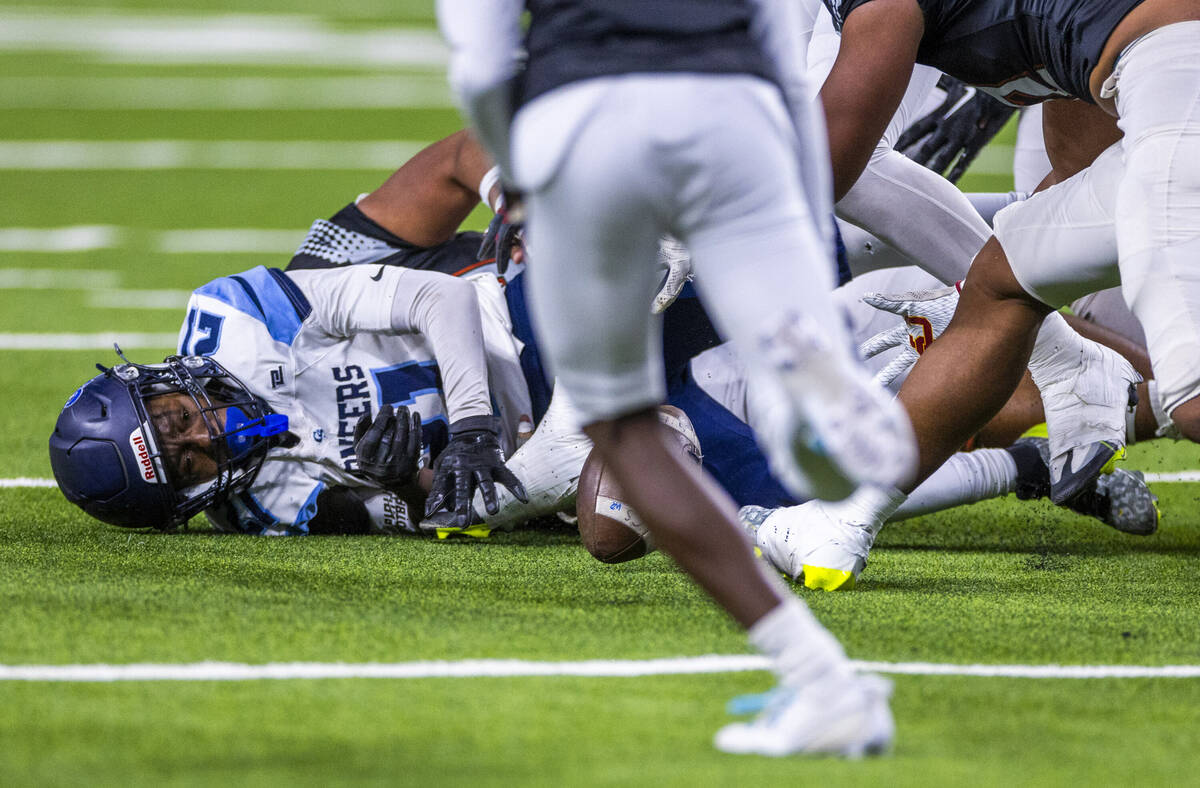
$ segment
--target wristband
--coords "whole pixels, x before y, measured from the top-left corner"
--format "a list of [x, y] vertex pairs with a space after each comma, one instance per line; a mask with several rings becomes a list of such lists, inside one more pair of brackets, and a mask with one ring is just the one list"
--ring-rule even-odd
[[494, 211], [496, 211], [503, 197], [503, 191], [498, 198], [496, 204], [492, 203], [490, 196], [491, 191], [500, 182], [500, 169], [498, 165], [488, 170], [484, 175], [481, 180], [478, 187], [478, 191], [482, 201]]

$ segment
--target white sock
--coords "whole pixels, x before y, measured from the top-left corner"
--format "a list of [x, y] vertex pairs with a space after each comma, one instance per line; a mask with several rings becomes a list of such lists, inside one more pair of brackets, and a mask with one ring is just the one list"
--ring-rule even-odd
[[[1163, 408], [1161, 398], [1159, 394], [1157, 380], [1151, 379], [1148, 383], [1148, 390], [1151, 407], [1157, 423], [1157, 430], [1154, 437], [1164, 437], [1176, 440], [1182, 440], [1182, 434], [1177, 426]], [[1132, 435], [1129, 442], [1133, 442]]]
[[789, 596], [747, 630], [750, 642], [772, 661], [772, 666], [782, 685], [798, 688], [829, 678], [845, 678], [853, 673], [843, 649], [836, 639], [822, 626], [803, 602], [796, 598]]
[[882, 526], [906, 500], [906, 495], [895, 488], [870, 485], [862, 485], [852, 495], [840, 502], [822, 502], [821, 505], [830, 516], [865, 529], [876, 535]]
[[1011, 454], [1003, 449], [980, 449], [974, 451], [957, 453], [916, 488], [890, 518], [892, 522], [1008, 494], [1015, 489], [1017, 478], [1017, 466]]
[[1004, 193], [965, 193], [968, 199], [979, 214], [989, 226], [993, 225], [993, 219], [999, 211], [1015, 201], [1025, 199], [1027, 195], [1014, 191]]

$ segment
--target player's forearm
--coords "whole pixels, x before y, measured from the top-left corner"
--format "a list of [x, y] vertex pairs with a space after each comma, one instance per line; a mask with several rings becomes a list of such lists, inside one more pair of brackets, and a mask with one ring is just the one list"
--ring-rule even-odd
[[471, 416], [488, 415], [492, 413], [479, 304], [473, 287], [469, 282], [444, 275], [424, 272], [406, 272], [423, 276], [407, 276], [406, 286], [398, 290], [393, 310], [393, 330], [420, 333], [431, 345], [439, 367], [449, 420], [453, 422]]
[[390, 232], [416, 245], [427, 247], [449, 240], [480, 200], [479, 191], [481, 180], [492, 165], [491, 158], [470, 131], [462, 130], [430, 145], [404, 164], [377, 189], [359, 201], [358, 206], [366, 216]]
[[854, 9], [848, 16], [842, 29], [841, 45], [833, 67], [822, 88], [820, 96], [825, 115], [834, 181], [834, 201], [840, 200], [854, 184], [863, 171], [907, 90], [924, 28], [923, 14], [914, 0], [874, 0]]

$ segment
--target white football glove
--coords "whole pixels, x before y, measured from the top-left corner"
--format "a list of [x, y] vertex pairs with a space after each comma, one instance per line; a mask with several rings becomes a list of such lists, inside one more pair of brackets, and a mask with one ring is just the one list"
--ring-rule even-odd
[[690, 256], [686, 248], [677, 240], [669, 236], [661, 239], [659, 245], [659, 264], [665, 268], [667, 273], [664, 283], [655, 297], [652, 306], [652, 314], [661, 314], [675, 301], [686, 283], [692, 279], [692, 266]]
[[861, 344], [859, 350], [865, 359], [895, 347], [903, 347], [899, 354], [875, 374], [875, 380], [886, 387], [912, 366], [931, 343], [942, 334], [950, 321], [958, 304], [959, 296], [955, 285], [936, 289], [895, 294], [866, 293], [861, 300], [873, 307], [902, 317], [904, 322], [896, 327], [879, 332]]

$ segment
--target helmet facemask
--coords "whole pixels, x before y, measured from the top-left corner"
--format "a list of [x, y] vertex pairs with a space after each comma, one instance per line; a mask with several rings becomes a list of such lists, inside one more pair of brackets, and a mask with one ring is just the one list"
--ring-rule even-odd
[[[274, 413], [237, 378], [211, 358], [200, 356], [170, 356], [162, 364], [145, 365], [129, 362], [125, 362], [110, 369], [98, 365], [108, 378], [120, 380], [126, 387], [145, 436], [149, 458], [156, 472], [162, 474], [170, 491], [171, 518], [158, 527], [166, 531], [175, 528], [203, 510], [223, 503], [234, 493], [251, 485], [270, 449], [286, 431], [288, 417]], [[175, 393], [186, 395], [209, 436], [209, 452], [216, 465], [216, 475], [201, 482], [187, 483], [181, 476], [164, 448], [165, 442], [147, 404], [158, 398]]]

